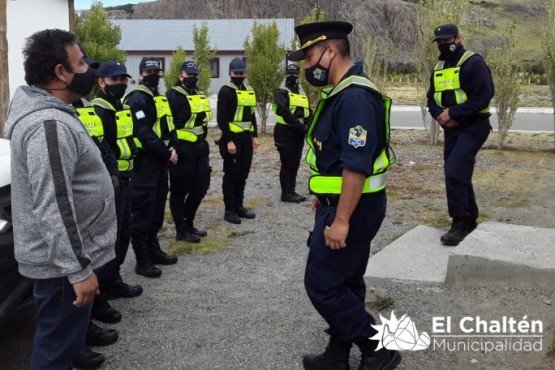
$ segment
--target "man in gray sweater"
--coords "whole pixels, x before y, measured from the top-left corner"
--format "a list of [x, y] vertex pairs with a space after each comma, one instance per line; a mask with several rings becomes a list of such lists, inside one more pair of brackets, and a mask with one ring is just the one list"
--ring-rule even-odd
[[34, 280], [34, 294], [37, 311], [37, 326], [30, 369], [71, 369], [74, 361], [85, 346], [85, 337], [90, 317], [91, 303], [98, 290], [98, 282], [93, 270], [105, 264], [115, 257], [113, 248], [116, 236], [116, 223], [114, 193], [111, 180], [98, 150], [70, 104], [89, 93], [95, 82], [95, 75], [84, 59], [72, 33], [53, 29], [38, 32], [30, 36], [23, 51], [26, 86], [18, 87], [11, 103], [6, 124], [6, 132], [11, 141], [12, 205], [15, 245], [15, 254], [21, 274]]

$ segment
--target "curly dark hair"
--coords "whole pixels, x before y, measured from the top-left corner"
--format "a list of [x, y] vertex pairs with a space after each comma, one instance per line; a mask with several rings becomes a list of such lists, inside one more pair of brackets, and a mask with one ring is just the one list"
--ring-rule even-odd
[[35, 33], [28, 37], [23, 52], [24, 60], [25, 80], [28, 85], [37, 85], [41, 86], [50, 83], [55, 77], [55, 65], [61, 64], [68, 71], [73, 73], [65, 46], [75, 44], [76, 38], [74, 34], [65, 30], [55, 29], [47, 29]]

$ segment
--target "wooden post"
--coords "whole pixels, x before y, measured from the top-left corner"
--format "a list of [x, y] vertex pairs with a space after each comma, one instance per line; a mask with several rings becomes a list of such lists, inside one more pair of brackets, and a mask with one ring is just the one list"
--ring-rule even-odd
[[4, 137], [3, 130], [10, 98], [9, 79], [8, 50], [7, 33], [7, 7], [6, 0], [0, 0], [0, 137]]
[[74, 0], [68, 0], [68, 9], [69, 15], [68, 13], [69, 23], [69, 31], [75, 33], [75, 15]]

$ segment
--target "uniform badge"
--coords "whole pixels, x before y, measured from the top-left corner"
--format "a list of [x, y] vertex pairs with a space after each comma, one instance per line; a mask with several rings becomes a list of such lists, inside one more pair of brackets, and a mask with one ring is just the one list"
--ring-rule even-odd
[[353, 146], [355, 148], [361, 147], [365, 146], [367, 137], [367, 131], [363, 129], [361, 125], [352, 128], [350, 128], [348, 140], [348, 144]]
[[137, 111], [135, 114], [136, 118], [139, 120], [145, 118], [145, 115], [143, 111], [141, 110], [142, 111]]

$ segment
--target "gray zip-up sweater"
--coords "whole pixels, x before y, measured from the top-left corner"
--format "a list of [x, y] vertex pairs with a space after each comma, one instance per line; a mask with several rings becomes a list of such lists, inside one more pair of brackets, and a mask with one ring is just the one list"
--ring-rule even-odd
[[102, 161], [100, 152], [79, 120], [73, 108], [44, 90], [36, 87], [21, 86], [16, 91], [10, 106], [5, 128], [11, 143], [11, 177], [12, 211], [15, 245], [15, 255], [22, 275], [35, 279], [67, 277], [72, 285], [91, 276], [93, 270], [113, 259], [117, 228], [113, 188], [109, 174]]

